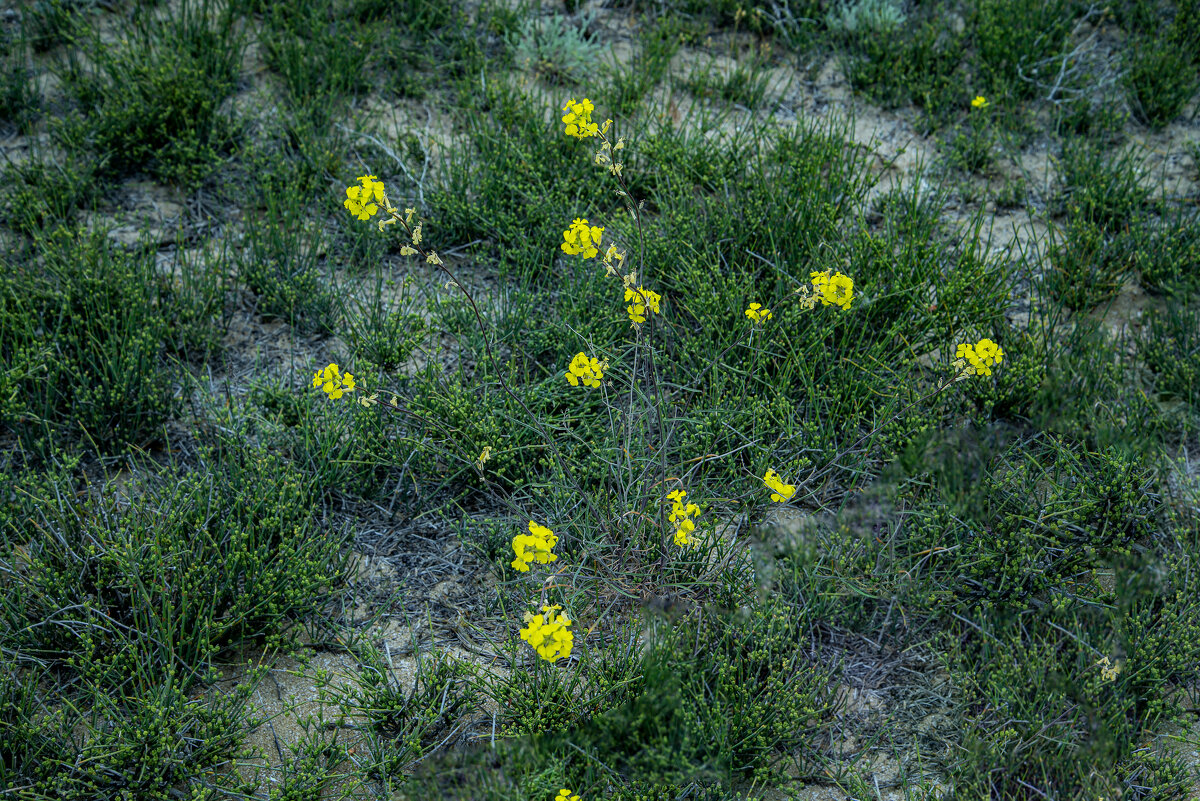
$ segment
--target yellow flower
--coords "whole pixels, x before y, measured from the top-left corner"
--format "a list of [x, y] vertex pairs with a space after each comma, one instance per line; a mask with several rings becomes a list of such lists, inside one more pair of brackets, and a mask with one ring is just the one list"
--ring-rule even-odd
[[753, 322], [758, 323], [774, 318], [770, 309], [762, 308], [760, 303], [751, 303], [745, 313]]
[[797, 488], [793, 485], [783, 483], [780, 477], [772, 469], [768, 469], [763, 479], [769, 488], [773, 491], [771, 495], [771, 500], [777, 502], [785, 502], [790, 500], [794, 495]]
[[607, 367], [607, 362], [602, 362], [595, 358], [589, 358], [581, 351], [573, 358], [565, 377], [572, 386], [579, 386], [580, 382], [589, 387], [599, 387], [604, 371]]
[[1121, 667], [1120, 663], [1114, 664], [1110, 663], [1109, 657], [1105, 656], [1095, 665], [1101, 667], [1101, 672], [1102, 678], [1106, 681], [1113, 681], [1121, 671]]
[[668, 518], [670, 522], [675, 523], [674, 542], [680, 547], [698, 544], [693, 534], [695, 527], [694, 519], [701, 511], [695, 503], [683, 503], [687, 493], [682, 490], [676, 490], [668, 494], [667, 498], [672, 501], [672, 508]]
[[319, 387], [333, 399], [340, 399], [345, 392], [353, 392], [357, 386], [352, 373], [341, 374], [337, 364], [332, 363], [325, 368], [317, 370], [314, 376], [313, 387]]
[[569, 656], [573, 646], [573, 635], [569, 628], [571, 621], [563, 614], [554, 614], [561, 606], [542, 606], [543, 613], [535, 616], [526, 613], [525, 621], [530, 625], [520, 631], [520, 638], [530, 643], [541, 657], [547, 661], [554, 662], [559, 658]]
[[835, 273], [830, 277], [827, 270], [822, 275], [820, 283], [814, 280], [814, 285], [820, 293], [820, 299], [823, 305], [840, 305], [844, 310], [848, 310], [853, 299], [853, 279], [839, 272]]
[[599, 131], [599, 126], [591, 121], [591, 116], [594, 106], [589, 99], [585, 98], [579, 102], [570, 99], [562, 109], [568, 112], [562, 117], [562, 121], [565, 125], [565, 133], [569, 136], [574, 136], [581, 139], [596, 136]]
[[577, 795], [571, 795], [570, 791], [564, 788], [560, 790], [558, 795], [554, 801], [580, 801], [580, 797]]
[[564, 252], [574, 255], [579, 253], [585, 258], [594, 258], [598, 253], [598, 248], [604, 229], [603, 227], [589, 226], [586, 219], [577, 218], [572, 221], [570, 228], [563, 232], [564, 240], [561, 247]]
[[512, 544], [516, 558], [511, 564], [517, 571], [528, 572], [530, 563], [536, 561], [543, 564], [556, 560], [558, 556], [550, 552], [557, 542], [556, 536], [550, 529], [535, 523], [532, 519], [529, 523], [529, 534], [520, 534], [514, 537]]
[[485, 446], [476, 462], [477, 467], [481, 470], [483, 469], [483, 465], [489, 460], [492, 454], [492, 450], [490, 446]]
[[971, 107], [979, 109], [986, 108], [989, 104], [985, 97], [979, 95], [974, 98], [971, 102]]
[[374, 175], [367, 175], [358, 177], [361, 186], [351, 186], [346, 189], [347, 198], [344, 202], [344, 206], [360, 220], [367, 220], [379, 211], [378, 203], [383, 202], [384, 194], [384, 186]]
[[631, 322], [635, 324], [645, 323], [647, 310], [653, 313], [659, 313], [661, 297], [659, 294], [639, 286], [636, 290], [627, 285], [625, 292], [625, 301], [630, 304], [627, 309]]
[[1002, 360], [1004, 353], [1001, 347], [989, 339], [984, 338], [974, 345], [968, 343], [958, 344], [956, 351], [956, 368], [962, 370], [964, 375], [974, 375], [989, 376], [992, 372], [990, 368]]

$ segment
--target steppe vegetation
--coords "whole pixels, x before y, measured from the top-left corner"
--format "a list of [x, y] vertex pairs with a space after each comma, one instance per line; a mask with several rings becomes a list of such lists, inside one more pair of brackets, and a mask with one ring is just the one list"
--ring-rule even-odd
[[9, 799], [546, 799], [1187, 799], [1200, 794], [1200, 121], [1200, 0], [573, 0], [541, 4], [503, 0], [28, 0], [0, 10], [0, 798]]

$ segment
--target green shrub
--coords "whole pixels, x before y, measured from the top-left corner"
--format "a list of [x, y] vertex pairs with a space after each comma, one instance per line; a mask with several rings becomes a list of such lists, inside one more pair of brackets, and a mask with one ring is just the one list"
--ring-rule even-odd
[[163, 283], [152, 254], [130, 255], [117, 250], [103, 235], [74, 234], [59, 228], [37, 244], [40, 259], [9, 264], [0, 283], [0, 351], [3, 355], [6, 405], [2, 425], [17, 432], [26, 446], [46, 455], [54, 443], [80, 436], [108, 452], [154, 441], [177, 404], [174, 374], [165, 359], [165, 342], [171, 335], [174, 309], [164, 304]]
[[1119, 233], [1107, 234], [1101, 226], [1083, 217], [1077, 217], [1068, 223], [1065, 230], [1052, 228], [1048, 257], [1049, 267], [1045, 276], [1046, 286], [1051, 295], [1068, 308], [1075, 310], [1087, 310], [1116, 296], [1125, 280], [1133, 271], [1135, 262], [1129, 237]]
[[1043, 86], [1050, 86], [1059, 68], [1057, 60], [1065, 50], [1074, 20], [1075, 4], [1070, 0], [974, 0], [973, 41], [975, 45], [979, 92], [992, 100], [1003, 98], [1028, 99], [1037, 95]]
[[[341, 539], [314, 518], [315, 490], [293, 467], [254, 448], [225, 453], [203, 452], [197, 469], [178, 478], [168, 473], [133, 484], [139, 502], [129, 506], [111, 491], [101, 500], [82, 500], [52, 490], [36, 499], [30, 518], [39, 524], [32, 530], [24, 519], [1, 532], [6, 548], [20, 543], [27, 551], [30, 566], [1, 603], [9, 644], [29, 656], [66, 668], [124, 698], [136, 698], [174, 673], [188, 683], [206, 678], [213, 655], [245, 639], [264, 639], [269, 646], [285, 642], [285, 623], [317, 610], [319, 588], [331, 586], [344, 575], [346, 552], [341, 551]], [[77, 625], [44, 625], [41, 620], [77, 620]]]
[[327, 244], [326, 233], [298, 207], [287, 205], [290, 199], [284, 196], [266, 198], [267, 211], [257, 219], [249, 221], [243, 239], [243, 248], [237, 259], [237, 276], [258, 298], [257, 311], [266, 316], [279, 318], [304, 331], [329, 332], [333, 330], [336, 314], [336, 300], [325, 279], [322, 256]]
[[1161, 129], [1176, 118], [1200, 86], [1200, 75], [1183, 50], [1169, 36], [1140, 36], [1127, 43], [1124, 60], [1124, 82], [1130, 107], [1138, 120], [1154, 129]]
[[945, 30], [935, 21], [919, 22], [913, 21], [896, 31], [883, 35], [869, 31], [855, 35], [851, 40], [847, 77], [852, 85], [886, 107], [895, 107], [911, 102], [924, 110], [932, 121], [941, 121], [964, 94], [960, 64], [964, 55], [964, 42], [961, 37]]
[[78, 211], [94, 203], [98, 194], [96, 165], [86, 158], [71, 153], [59, 160], [36, 151], [29, 160], [6, 167], [0, 174], [3, 178], [4, 189], [0, 193], [0, 219], [15, 231], [31, 234], [74, 222]]
[[194, 188], [204, 181], [230, 151], [238, 136], [237, 125], [221, 110], [223, 102], [233, 90], [239, 71], [242, 45], [229, 14], [216, 11], [204, 0], [198, 6], [188, 2], [169, 18], [157, 19], [144, 13], [135, 17], [120, 43], [107, 43], [94, 31], [88, 44], [89, 60], [85, 62], [68, 52], [68, 65], [62, 76], [64, 92], [77, 103], [79, 113], [63, 121], [56, 130], [60, 142], [69, 149], [85, 146], [99, 158], [106, 172], [123, 175], [145, 170], [160, 180]]
[[1142, 184], [1141, 168], [1143, 159], [1133, 150], [1107, 155], [1100, 146], [1083, 139], [1069, 139], [1064, 144], [1058, 164], [1060, 189], [1057, 204], [1073, 220], [1092, 224], [1107, 232], [1122, 228], [1146, 205], [1150, 190]]
[[1149, 310], [1143, 319], [1143, 335], [1138, 347], [1141, 358], [1154, 375], [1159, 393], [1169, 399], [1180, 400], [1189, 406], [1193, 413], [1200, 413], [1200, 306], [1193, 304], [1173, 304], [1164, 311]]

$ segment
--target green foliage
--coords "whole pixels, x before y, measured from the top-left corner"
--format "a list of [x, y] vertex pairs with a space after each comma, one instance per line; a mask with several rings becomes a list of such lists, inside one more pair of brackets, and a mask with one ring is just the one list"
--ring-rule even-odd
[[242, 251], [238, 258], [237, 276], [258, 298], [258, 309], [262, 314], [279, 318], [305, 331], [331, 332], [335, 321], [336, 299], [323, 279], [322, 255], [327, 243], [324, 231], [307, 218], [302, 209], [287, 204], [287, 198], [267, 197], [267, 210], [259, 219], [250, 221], [244, 235]]
[[344, 98], [356, 96], [369, 87], [366, 68], [372, 45], [373, 29], [342, 13], [332, 0], [307, 0], [303, 3], [269, 5], [261, 39], [266, 63], [282, 77], [293, 106], [304, 110], [321, 129], [328, 127], [338, 115]]
[[1166, 398], [1183, 401], [1196, 414], [1200, 414], [1200, 304], [1172, 304], [1163, 311], [1150, 310], [1144, 317], [1144, 332], [1138, 347], [1140, 357], [1153, 373], [1158, 392]]
[[1161, 129], [1176, 118], [1200, 86], [1200, 74], [1190, 60], [1188, 51], [1181, 49], [1168, 30], [1165, 36], [1139, 36], [1126, 44], [1124, 81], [1128, 100], [1135, 117], [1141, 122], [1155, 129]]
[[[3, 752], [17, 758], [9, 771], [0, 766], [0, 777], [8, 787], [21, 787], [31, 798], [53, 798], [68, 801], [120, 801], [131, 798], [168, 801], [179, 797], [181, 785], [191, 791], [189, 798], [210, 799], [217, 790], [239, 794], [253, 791], [257, 785], [230, 781], [230, 776], [213, 774], [232, 759], [245, 756], [242, 748], [249, 696], [261, 675], [209, 703], [199, 703], [186, 694], [186, 683], [167, 676], [143, 695], [120, 699], [110, 699], [104, 686], [86, 682], [49, 714], [34, 715], [26, 706], [19, 709], [16, 725], [0, 732], [0, 742], [14, 736], [25, 742], [7, 740], [18, 750]], [[81, 753], [90, 754], [91, 759], [79, 759]], [[81, 709], [81, 696], [88, 704]]]
[[610, 87], [602, 94], [611, 105], [614, 116], [629, 118], [641, 110], [643, 97], [664, 79], [670, 66], [671, 61], [681, 44], [681, 22], [669, 16], [639, 30], [639, 46], [628, 67], [609, 67], [606, 72]]
[[503, 273], [540, 279], [552, 273], [553, 255], [562, 241], [562, 234], [574, 217], [592, 217], [614, 207], [610, 189], [599, 180], [571, 180], [571, 176], [589, 175], [595, 168], [590, 150], [575, 140], [548, 130], [543, 106], [504, 83], [488, 82], [484, 96], [469, 100], [480, 105], [464, 119], [470, 147], [448, 151], [443, 168], [444, 181], [426, 197], [431, 207], [426, 236], [444, 244], [441, 249], [482, 239], [489, 244], [480, 250], [498, 261]]
[[1185, 207], [1165, 214], [1157, 221], [1150, 219], [1145, 222], [1143, 230], [1138, 232], [1140, 244], [1138, 259], [1141, 283], [1148, 288], [1166, 294], [1176, 294], [1184, 296], [1200, 290], [1200, 219]]
[[93, 31], [86, 62], [69, 51], [68, 64], [62, 76], [64, 92], [77, 104], [79, 113], [64, 120], [57, 130], [58, 139], [67, 148], [86, 147], [98, 157], [107, 172], [123, 175], [145, 170], [163, 181], [196, 188], [213, 172], [238, 139], [237, 125], [220, 107], [234, 88], [240, 65], [242, 42], [228, 14], [216, 11], [204, 0], [197, 5], [185, 2], [175, 14], [162, 20], [140, 13], [123, 33], [121, 43], [108, 43]]
[[0, 192], [0, 219], [13, 230], [27, 234], [31, 234], [74, 222], [78, 211], [94, 203], [97, 196], [96, 164], [73, 153], [61, 159], [54, 159], [42, 153], [35, 153], [28, 161], [7, 166], [0, 174], [4, 188]]
[[761, 108], [766, 99], [770, 77], [764, 70], [765, 63], [754, 54], [745, 59], [739, 59], [731, 71], [723, 74], [713, 61], [701, 67], [698, 63], [689, 76], [681, 84], [699, 98], [711, 100], [716, 99], [751, 109]]
[[166, 361], [166, 345], [183, 326], [206, 325], [186, 298], [157, 271], [153, 254], [128, 255], [112, 246], [103, 235], [72, 234], [60, 228], [36, 244], [41, 260], [7, 264], [0, 286], [0, 352], [3, 356], [3, 426], [17, 432], [25, 446], [46, 455], [54, 442], [82, 437], [104, 450], [113, 451], [155, 440], [176, 404], [173, 372]]
[[564, 15], [556, 13], [547, 16], [535, 15], [526, 18], [506, 39], [513, 63], [554, 83], [574, 84], [586, 77], [593, 71], [598, 58], [599, 46], [594, 35], [587, 31], [592, 19], [586, 14], [577, 24], [569, 23]]
[[1064, 144], [1058, 164], [1060, 188], [1058, 202], [1071, 219], [1091, 223], [1105, 231], [1111, 231], [1123, 227], [1146, 205], [1150, 192], [1142, 182], [1141, 170], [1142, 158], [1133, 150], [1115, 154], [1106, 154], [1101, 146], [1084, 139], [1069, 139]]
[[[165, 474], [133, 484], [140, 503], [129, 506], [112, 492], [99, 501], [79, 500], [53, 490], [37, 499], [31, 515], [44, 534], [31, 536], [23, 521], [2, 531], [6, 550], [19, 543], [28, 553], [29, 567], [15, 582], [2, 604], [9, 648], [71, 670], [125, 698], [141, 697], [169, 674], [199, 680], [214, 655], [246, 638], [265, 638], [268, 645], [281, 643], [285, 623], [316, 610], [320, 588], [341, 579], [346, 559], [340, 540], [314, 519], [314, 487], [279, 458], [248, 448], [227, 453], [203, 452], [200, 468], [179, 478]], [[40, 625], [50, 619], [77, 621], [75, 625]]]
[[41, 94], [33, 80], [33, 71], [28, 67], [25, 40], [15, 37], [8, 29], [0, 29], [0, 123], [11, 123], [23, 132], [29, 132], [32, 124], [38, 115], [42, 100]]
[[912, 21], [895, 31], [884, 35], [868, 30], [851, 36], [850, 57], [846, 70], [851, 85], [886, 107], [892, 108], [909, 103], [917, 104], [934, 122], [944, 120], [949, 111], [967, 94], [962, 87], [964, 78], [960, 70], [965, 44], [961, 36], [947, 31], [934, 21]]
[[386, 292], [391, 298], [385, 298], [385, 282], [380, 271], [375, 278], [373, 291], [367, 299], [350, 296], [346, 305], [353, 304], [354, 311], [343, 309], [347, 340], [355, 356], [390, 370], [403, 365], [424, 342], [428, 325], [421, 313], [414, 311], [416, 299], [411, 296], [417, 281], [408, 275], [399, 284], [388, 278], [386, 282]]
[[1049, 269], [1045, 276], [1046, 286], [1051, 295], [1068, 308], [1075, 310], [1086, 310], [1115, 297], [1135, 265], [1129, 236], [1115, 232], [1108, 234], [1102, 226], [1084, 217], [1076, 217], [1067, 223], [1066, 229], [1052, 229], [1049, 253]]
[[86, 30], [87, 22], [85, 12], [95, 5], [94, 0], [36, 0], [26, 8], [24, 20], [28, 37], [35, 52], [43, 53], [62, 45], [72, 43]]
[[1065, 50], [1075, 16], [1073, 0], [973, 0], [973, 42], [976, 52], [979, 93], [994, 101], [1001, 98], [1030, 99], [1041, 91], [1041, 86], [1051, 84], [1058, 69], [1057, 60]]

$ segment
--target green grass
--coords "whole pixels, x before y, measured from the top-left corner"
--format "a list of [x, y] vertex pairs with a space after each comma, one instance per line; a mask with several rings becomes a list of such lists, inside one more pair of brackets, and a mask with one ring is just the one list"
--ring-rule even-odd
[[[959, 798], [1192, 798], [1196, 680], [1200, 679], [1200, 543], [1194, 456], [1200, 431], [1195, 177], [1196, 2], [1122, 0], [1106, 15], [1075, 0], [610, 4], [607, 8], [371, 0], [110, 5], [50, 0], [25, 4], [2, 30], [0, 255], [0, 781], [18, 799], [426, 798], [509, 799], [734, 799], [807, 791]], [[356, 220], [342, 204], [358, 175], [376, 175], [445, 265], [412, 253], [406, 224]], [[562, 104], [588, 96], [622, 142], [619, 177], [596, 163], [599, 141], [565, 136]], [[544, 607], [561, 606], [574, 637], [570, 656], [545, 662], [519, 633]], [[625, 255], [615, 271], [560, 247], [573, 219], [585, 218]], [[989, 376], [958, 374], [956, 346], [989, 338], [1004, 348]], [[806, 300], [824, 269], [854, 279], [851, 308]], [[551, 529], [553, 561], [513, 564], [515, 535]], [[622, 275], [661, 296], [661, 309], [631, 328]], [[602, 387], [571, 386], [567, 367], [579, 353], [606, 362]], [[330, 362], [354, 375], [355, 390], [332, 400], [312, 380]], [[695, 547], [678, 546], [668, 492], [685, 490]], [[786, 503], [769, 500], [768, 469], [796, 490]], [[285, 700], [291, 681], [318, 703], [301, 711]], [[337, 655], [350, 672], [339, 678], [319, 667]], [[747, 319], [751, 302], [772, 310], [769, 321]], [[884, 788], [883, 755], [901, 767]]]

